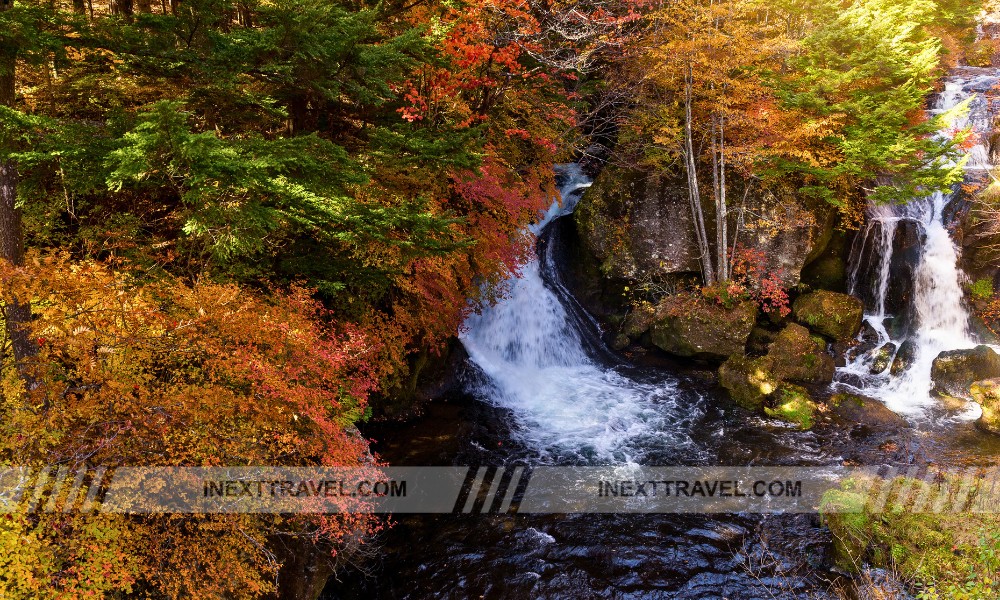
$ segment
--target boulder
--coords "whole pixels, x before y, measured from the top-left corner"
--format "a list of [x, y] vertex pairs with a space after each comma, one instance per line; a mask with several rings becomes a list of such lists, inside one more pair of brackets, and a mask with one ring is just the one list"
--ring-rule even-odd
[[973, 349], [941, 352], [933, 361], [931, 376], [934, 383], [933, 392], [939, 396], [967, 401], [973, 399], [970, 388], [974, 382], [1000, 377], [1000, 356], [988, 346], [980, 345]]
[[657, 307], [657, 315], [650, 329], [650, 339], [653, 344], [666, 352], [682, 357], [711, 360], [723, 360], [732, 355], [742, 353], [757, 316], [757, 308], [752, 302], [744, 302], [732, 308], [706, 302], [699, 302], [678, 307], [672, 299], [667, 299]]
[[621, 350], [637, 340], [648, 331], [656, 319], [656, 307], [646, 301], [632, 308], [621, 324], [620, 330], [612, 345], [614, 349]]
[[976, 423], [979, 428], [990, 433], [1000, 434], [1000, 379], [989, 379], [975, 382], [969, 387], [972, 398], [982, 407], [982, 415]]
[[764, 407], [765, 414], [798, 425], [799, 429], [807, 430], [812, 427], [815, 421], [815, 414], [818, 408], [806, 389], [799, 386], [783, 383], [769, 400], [770, 406]]
[[820, 290], [798, 297], [793, 304], [792, 311], [796, 320], [816, 332], [834, 339], [843, 341], [848, 340], [856, 336], [861, 328], [863, 316], [863, 306], [860, 300], [852, 296], [824, 290]]
[[770, 359], [766, 357], [753, 359], [740, 355], [734, 355], [721, 365], [719, 372], [719, 384], [728, 391], [732, 399], [743, 407], [753, 410], [761, 408], [764, 404], [766, 398], [772, 394], [779, 386], [779, 382], [772, 373], [772, 364]]
[[833, 350], [837, 362], [837, 366], [843, 366], [870, 352], [878, 347], [880, 339], [878, 332], [874, 329], [868, 321], [863, 321], [860, 331], [856, 337], [843, 341], [837, 341], [833, 343]]
[[843, 292], [847, 292], [847, 263], [845, 259], [847, 254], [847, 235], [835, 227], [830, 227], [830, 240], [823, 251], [812, 262], [807, 258], [806, 265], [802, 272], [802, 282], [813, 289], [822, 289]]
[[806, 328], [791, 322], [778, 334], [770, 345], [767, 356], [772, 359], [774, 375], [780, 380], [807, 383], [830, 383], [833, 379], [835, 367], [833, 358], [825, 352], [826, 344], [822, 339], [814, 339]]
[[910, 340], [906, 340], [900, 346], [896, 354], [890, 369], [890, 375], [897, 376], [901, 374], [912, 366], [915, 356], [915, 352], [916, 348], [915, 343]]
[[891, 430], [908, 428], [909, 424], [903, 417], [889, 409], [880, 401], [849, 393], [834, 394], [826, 403], [830, 414], [833, 418], [846, 424], [867, 426], [877, 429], [886, 429]]
[[896, 344], [889, 342], [873, 351], [873, 361], [870, 368], [870, 374], [881, 374], [889, 368], [897, 349]]

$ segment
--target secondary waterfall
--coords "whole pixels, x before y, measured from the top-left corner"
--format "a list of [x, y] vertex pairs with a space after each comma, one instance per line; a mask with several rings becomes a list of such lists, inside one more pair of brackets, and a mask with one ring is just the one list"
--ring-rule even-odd
[[[522, 267], [521, 277], [508, 279], [502, 301], [468, 318], [460, 338], [481, 375], [469, 384], [470, 391], [484, 400], [511, 410], [518, 424], [517, 435], [528, 445], [538, 450], [543, 461], [626, 463], [642, 460], [644, 446], [654, 442], [679, 448], [688, 442], [683, 425], [699, 415], [694, 405], [679, 411], [677, 380], [665, 374], [653, 381], [637, 381], [589, 352], [580, 321], [589, 318], [572, 307], [571, 296], [562, 286], [554, 262], [551, 244], [538, 244], [539, 255]], [[531, 231], [545, 241], [545, 229], [556, 219], [571, 212], [590, 182], [576, 165], [563, 165], [559, 171], [562, 202], [556, 201]]]
[[[848, 353], [846, 366], [838, 369], [837, 384], [880, 399], [892, 410], [907, 414], [918, 414], [933, 402], [929, 394], [932, 384], [930, 376], [933, 360], [942, 351], [974, 347], [977, 343], [969, 329], [969, 316], [964, 300], [962, 285], [964, 276], [958, 265], [959, 253], [948, 229], [949, 206], [956, 194], [936, 194], [901, 205], [883, 205], [870, 207], [866, 227], [857, 237], [850, 256], [849, 292], [862, 298], [866, 305], [865, 325], [858, 339], [859, 345]], [[985, 93], [1000, 81], [994, 70], [963, 69], [961, 73], [945, 80], [945, 89], [936, 99], [932, 114], [941, 114], [971, 99], [968, 112], [950, 125], [949, 129], [960, 130], [971, 125], [976, 133], [985, 134], [991, 131], [993, 110]], [[991, 170], [988, 151], [983, 144], [977, 144], [967, 151], [966, 171], [971, 174]]]

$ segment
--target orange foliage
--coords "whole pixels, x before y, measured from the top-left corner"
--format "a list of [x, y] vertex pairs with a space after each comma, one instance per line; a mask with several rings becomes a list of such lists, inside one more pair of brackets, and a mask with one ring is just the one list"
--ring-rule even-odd
[[[0, 413], [0, 450], [13, 464], [28, 466], [65, 465], [69, 467], [273, 465], [292, 466], [363, 466], [375, 464], [353, 423], [362, 417], [379, 372], [372, 364], [379, 347], [359, 328], [330, 322], [328, 313], [302, 289], [268, 299], [233, 286], [210, 283], [187, 285], [169, 277], [141, 285], [99, 263], [74, 263], [63, 257], [35, 257], [23, 268], [0, 265], [0, 295], [6, 303], [13, 297], [31, 298], [36, 319], [30, 325], [40, 351], [23, 366], [31, 383], [28, 387], [12, 365], [5, 365]], [[97, 591], [146, 589], [167, 597], [250, 598], [272, 591], [280, 561], [271, 549], [273, 539], [285, 537], [314, 542], [332, 550], [373, 530], [375, 522], [364, 514], [283, 517], [278, 515], [136, 516], [47, 513], [7, 526], [19, 540], [33, 531], [21, 582], [37, 582], [37, 591], [58, 598], [83, 597], [91, 587]]]

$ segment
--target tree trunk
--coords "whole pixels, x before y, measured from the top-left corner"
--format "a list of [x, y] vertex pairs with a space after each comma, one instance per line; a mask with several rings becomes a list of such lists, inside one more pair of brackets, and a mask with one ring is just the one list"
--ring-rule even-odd
[[718, 170], [719, 184], [719, 199], [717, 213], [717, 249], [718, 255], [717, 262], [720, 281], [726, 281], [730, 278], [728, 254], [728, 212], [726, 192], [726, 172], [725, 119], [724, 115], [719, 117], [719, 166]]
[[134, 14], [134, 9], [133, 0], [111, 0], [110, 5], [110, 11], [112, 15], [118, 15], [123, 17], [127, 21], [131, 21]]
[[[13, 160], [0, 158], [0, 258], [17, 265], [23, 265], [24, 261], [23, 237], [20, 212], [16, 205], [17, 197], [17, 167]], [[34, 354], [36, 349], [28, 334], [26, 327], [31, 317], [29, 305], [15, 300], [2, 308], [7, 333], [11, 341], [15, 362], [20, 366], [24, 359]], [[15, 103], [15, 74], [17, 51], [16, 47], [0, 50], [0, 106], [13, 107]], [[10, 8], [13, 3], [0, 0], [0, 12]]]
[[139, 13], [152, 13], [152, 0], [136, 0], [135, 4], [136, 8]]
[[716, 255], [717, 274], [719, 281], [726, 281], [725, 270], [725, 266], [721, 261], [722, 253], [720, 252], [723, 242], [721, 236], [721, 231], [719, 215], [722, 215], [721, 208], [721, 196], [719, 166], [718, 121], [716, 116], [713, 115], [710, 135], [711, 141], [712, 165], [713, 195], [716, 217], [715, 231], [716, 235], [715, 245]]
[[685, 76], [685, 152], [689, 189], [689, 197], [697, 242], [699, 247], [699, 258], [705, 285], [713, 285], [716, 280], [706, 231], [697, 175], [697, 168], [693, 142], [692, 106], [693, 82], [693, 75], [692, 68], [689, 64]]
[[86, 0], [73, 0], [73, 9], [74, 13], [79, 14], [85, 14], [87, 10], [87, 5]]
[[237, 4], [237, 12], [238, 24], [246, 28], [253, 27], [253, 13], [250, 7], [247, 3], [241, 2]]

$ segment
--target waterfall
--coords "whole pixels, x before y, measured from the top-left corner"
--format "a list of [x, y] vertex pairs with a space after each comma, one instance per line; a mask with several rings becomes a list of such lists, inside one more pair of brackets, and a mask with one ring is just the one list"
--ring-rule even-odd
[[[694, 405], [680, 410], [677, 379], [664, 374], [652, 381], [638, 381], [622, 373], [615, 365], [604, 364], [589, 352], [580, 318], [576, 318], [551, 256], [553, 244], [540, 244], [541, 257], [535, 257], [522, 267], [520, 277], [508, 280], [501, 301], [468, 318], [460, 338], [479, 374], [467, 387], [475, 396], [511, 411], [518, 425], [515, 433], [526, 445], [537, 450], [543, 461], [566, 460], [589, 463], [631, 463], [642, 459], [643, 446], [656, 442], [677, 448], [688, 443], [683, 423], [699, 416]], [[562, 203], [556, 201], [530, 232], [540, 235], [554, 220], [572, 211], [589, 182], [577, 165], [560, 166]]]
[[[947, 209], [955, 194], [936, 193], [929, 197], [915, 199], [906, 204], [873, 206], [868, 211], [866, 228], [857, 236], [850, 258], [849, 291], [863, 299], [866, 305], [865, 325], [858, 339], [859, 345], [854, 352], [848, 352], [846, 365], [838, 370], [836, 384], [882, 400], [891, 410], [917, 416], [934, 402], [930, 396], [932, 384], [930, 373], [934, 358], [942, 351], [975, 347], [977, 343], [969, 329], [969, 315], [965, 305], [962, 284], [965, 277], [959, 267], [959, 251], [951, 237], [947, 224]], [[992, 110], [984, 93], [1000, 81], [994, 73], [976, 69], [963, 69], [963, 73], [946, 79], [944, 90], [937, 98], [931, 114], [940, 114], [971, 100], [968, 113], [958, 117], [948, 129], [959, 130], [971, 125], [977, 133], [988, 133], [992, 128]], [[974, 173], [991, 170], [987, 148], [980, 142], [967, 151], [966, 171]]]

